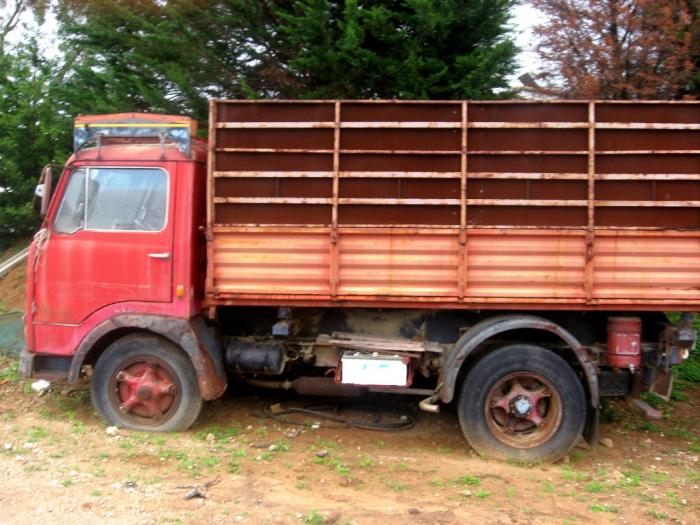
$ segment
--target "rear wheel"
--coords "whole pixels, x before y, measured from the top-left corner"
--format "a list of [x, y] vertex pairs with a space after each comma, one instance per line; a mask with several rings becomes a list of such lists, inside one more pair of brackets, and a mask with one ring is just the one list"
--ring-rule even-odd
[[156, 336], [135, 334], [116, 341], [106, 349], [95, 366], [91, 386], [91, 396], [94, 407], [110, 423], [135, 430], [168, 431], [185, 430], [195, 421], [202, 407], [202, 402], [192, 364], [185, 354], [174, 344]]
[[572, 368], [565, 360], [547, 349], [530, 345], [511, 345], [492, 352], [476, 363], [466, 376], [459, 396], [458, 405], [460, 425], [467, 440], [476, 451], [485, 456], [531, 462], [557, 460], [564, 456], [574, 445], [582, 433], [586, 418], [586, 400], [582, 384]]

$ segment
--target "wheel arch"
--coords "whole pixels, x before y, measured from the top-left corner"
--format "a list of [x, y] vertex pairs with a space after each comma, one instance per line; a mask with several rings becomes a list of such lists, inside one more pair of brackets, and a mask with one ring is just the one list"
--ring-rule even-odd
[[599, 409], [599, 390], [597, 374], [595, 365], [582, 345], [569, 331], [557, 324], [545, 318], [533, 315], [515, 315], [505, 314], [491, 317], [483, 320], [468, 329], [459, 339], [452, 350], [445, 358], [441, 375], [436, 393], [441, 402], [448, 403], [454, 399], [459, 375], [469, 357], [473, 355], [482, 345], [497, 335], [517, 330], [540, 330], [553, 334], [566, 344], [571, 353], [583, 370], [586, 380], [586, 387], [591, 407]]
[[152, 315], [126, 314], [112, 317], [96, 326], [80, 343], [72, 360], [68, 377], [70, 383], [76, 383], [84, 365], [94, 365], [108, 346], [122, 337], [136, 333], [152, 334], [164, 338], [181, 348], [191, 361], [197, 376], [197, 381], [202, 399], [207, 400], [214, 399], [222, 395], [227, 385], [226, 376], [223, 365], [222, 352], [218, 340], [200, 317], [186, 319], [164, 316]]

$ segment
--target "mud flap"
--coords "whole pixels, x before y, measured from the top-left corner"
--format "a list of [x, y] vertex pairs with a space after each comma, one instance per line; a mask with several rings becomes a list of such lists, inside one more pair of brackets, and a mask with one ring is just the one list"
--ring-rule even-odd
[[600, 438], [600, 409], [596, 407], [589, 407], [586, 424], [583, 431], [583, 437], [592, 449], [596, 449]]
[[649, 391], [664, 399], [666, 402], [670, 401], [671, 395], [673, 390], [674, 378], [673, 370], [667, 369], [669, 370], [658, 370], [657, 375], [652, 384]]

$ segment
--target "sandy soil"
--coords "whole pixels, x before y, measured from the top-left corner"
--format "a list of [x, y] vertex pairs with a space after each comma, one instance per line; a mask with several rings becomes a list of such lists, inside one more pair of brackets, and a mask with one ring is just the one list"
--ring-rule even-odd
[[[689, 391], [689, 400], [665, 405], [666, 420], [652, 426], [630, 413], [620, 401], [613, 402], [606, 415], [617, 421], [603, 426], [603, 437], [612, 440], [612, 448], [603, 446], [594, 451], [579, 446], [561, 463], [529, 466], [479, 459], [463, 441], [454, 412], [449, 407], [438, 415], [420, 413], [413, 399], [397, 400], [398, 407], [416, 416], [416, 426], [402, 432], [381, 432], [342, 428], [314, 428], [315, 418], [307, 418], [305, 426], [293, 426], [265, 417], [265, 407], [279, 400], [278, 393], [243, 391], [229, 392], [224, 399], [208, 404], [192, 430], [178, 434], [135, 433], [120, 429], [112, 436], [91, 409], [85, 384], [75, 390], [59, 384], [40, 397], [12, 371], [15, 361], [0, 361], [0, 524], [50, 524], [99, 523], [120, 524], [215, 523], [284, 524], [459, 524], [700, 523], [700, 473], [697, 414], [700, 391]], [[205, 498], [184, 499], [196, 486]], [[289, 398], [284, 403], [310, 403]]]
[[7, 275], [0, 279], [0, 313], [22, 311], [24, 307], [26, 272], [26, 261], [13, 268]]

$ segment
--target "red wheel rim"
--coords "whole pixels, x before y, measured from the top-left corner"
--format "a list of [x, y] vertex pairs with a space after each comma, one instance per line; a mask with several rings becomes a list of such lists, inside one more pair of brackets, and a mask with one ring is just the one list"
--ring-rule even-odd
[[517, 372], [499, 379], [488, 392], [484, 409], [487, 424], [493, 436], [507, 446], [522, 449], [534, 448], [548, 441], [556, 432], [561, 424], [562, 414], [560, 397], [549, 381], [539, 374], [528, 372]]
[[133, 356], [122, 363], [116, 372], [110, 377], [110, 400], [117, 411], [121, 414], [121, 418], [128, 422], [140, 425], [152, 426], [161, 424], [170, 418], [179, 405], [181, 397], [181, 386], [177, 376], [171, 367], [160, 359], [150, 356]]

